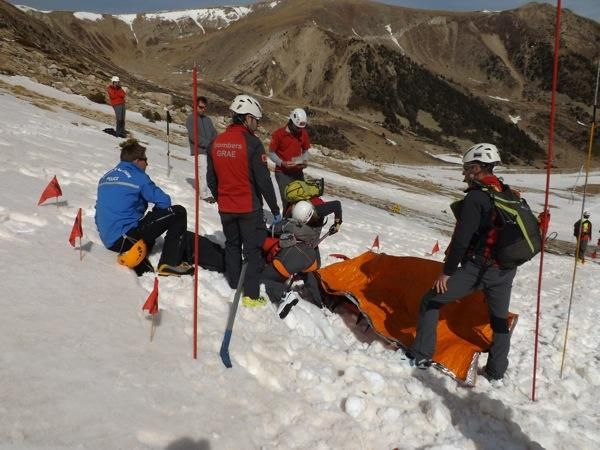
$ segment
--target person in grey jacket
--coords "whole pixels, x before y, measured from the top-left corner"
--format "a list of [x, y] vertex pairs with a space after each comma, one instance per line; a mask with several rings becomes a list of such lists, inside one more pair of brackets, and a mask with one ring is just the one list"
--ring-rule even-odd
[[[200, 189], [202, 198], [209, 203], [215, 203], [214, 197], [211, 196], [206, 182], [206, 156], [207, 150], [216, 136], [217, 132], [210, 118], [206, 114], [208, 106], [208, 102], [207, 98], [203, 96], [199, 96], [197, 100], [198, 110], [197, 122], [198, 130], [199, 169], [200, 177]], [[190, 147], [190, 155], [194, 156], [194, 115], [193, 112], [186, 118], [186, 126], [188, 133], [188, 139]]]

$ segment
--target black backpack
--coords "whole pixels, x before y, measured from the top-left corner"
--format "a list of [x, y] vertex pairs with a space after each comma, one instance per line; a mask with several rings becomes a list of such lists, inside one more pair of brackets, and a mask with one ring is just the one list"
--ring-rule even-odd
[[497, 240], [495, 247], [496, 251], [495, 258], [500, 267], [506, 269], [517, 267], [530, 260], [541, 251], [541, 234], [538, 219], [531, 210], [525, 199], [521, 197], [507, 185], [504, 185], [504, 190], [500, 192], [483, 187], [483, 191], [488, 193], [495, 207], [496, 215]]

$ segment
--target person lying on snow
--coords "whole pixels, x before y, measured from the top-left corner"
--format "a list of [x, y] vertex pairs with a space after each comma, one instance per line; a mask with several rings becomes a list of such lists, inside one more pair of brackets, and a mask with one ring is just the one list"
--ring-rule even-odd
[[319, 199], [320, 203], [315, 205], [309, 201], [300, 201], [293, 206], [291, 217], [273, 226], [272, 231], [272, 236], [266, 239], [262, 249], [266, 255], [267, 264], [261, 275], [261, 280], [265, 286], [267, 294], [273, 303], [277, 304], [277, 312], [280, 318], [285, 318], [300, 299], [299, 294], [290, 287], [296, 279], [304, 279], [304, 285], [315, 304], [321, 308], [322, 301], [318, 284], [314, 271], [319, 268], [321, 263], [318, 245], [321, 239], [320, 235], [327, 216], [333, 213], [335, 218], [326, 236], [332, 235], [338, 232], [342, 223], [342, 210], [340, 201], [325, 202]]
[[[152, 181], [146, 173], [148, 162], [145, 148], [135, 139], [131, 138], [121, 144], [120, 163], [101, 177], [98, 184], [95, 221], [101, 239], [106, 248], [119, 254], [118, 261], [122, 264], [134, 269], [139, 276], [146, 272], [154, 270], [147, 258], [157, 238], [166, 232], [163, 247], [158, 266], [158, 275], [176, 275], [193, 274], [193, 261], [194, 233], [187, 231], [187, 211], [182, 205], [172, 205], [170, 197]], [[224, 272], [224, 254], [220, 246], [201, 236], [199, 242], [200, 266], [220, 272]], [[154, 203], [154, 208], [145, 215], [149, 203]]]

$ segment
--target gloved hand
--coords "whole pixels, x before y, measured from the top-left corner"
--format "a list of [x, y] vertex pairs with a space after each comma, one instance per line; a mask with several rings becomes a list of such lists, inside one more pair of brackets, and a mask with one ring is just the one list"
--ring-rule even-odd
[[550, 221], [550, 215], [549, 211], [542, 211], [538, 216], [538, 219], [540, 231], [544, 236], [547, 233]]
[[338, 232], [341, 226], [342, 222], [342, 220], [340, 219], [336, 219], [334, 223], [330, 228], [329, 231], [329, 235], [332, 235]]
[[274, 216], [272, 224], [273, 225], [277, 224], [281, 222], [283, 218], [281, 213], [274, 215]]

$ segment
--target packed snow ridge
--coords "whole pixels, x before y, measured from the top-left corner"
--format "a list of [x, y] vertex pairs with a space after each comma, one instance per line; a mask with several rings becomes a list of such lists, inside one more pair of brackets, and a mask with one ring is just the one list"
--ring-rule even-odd
[[13, 5], [17, 8], [24, 12], [31, 12], [46, 13], [50, 13], [54, 11], [50, 10], [40, 10], [24, 5]]
[[102, 20], [103, 18], [102, 14], [93, 13], [87, 12], [74, 12], [73, 15], [76, 18], [80, 20], [97, 21]]

